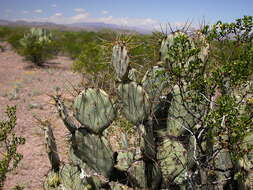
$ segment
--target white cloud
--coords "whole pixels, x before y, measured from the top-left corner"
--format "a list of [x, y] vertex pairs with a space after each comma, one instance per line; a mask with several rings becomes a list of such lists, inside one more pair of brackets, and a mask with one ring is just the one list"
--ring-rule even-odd
[[60, 17], [58, 16], [63, 16], [63, 14], [61, 13], [55, 13], [55, 15], [54, 16]]
[[56, 4], [52, 4], [51, 7], [56, 8], [58, 6]]
[[50, 22], [60, 24], [69, 24], [79, 22], [88, 22], [89, 20], [89, 14], [87, 13], [83, 13], [79, 14], [69, 17], [64, 16], [62, 13], [56, 13], [51, 16], [47, 17], [33, 18], [24, 18], [23, 20], [31, 22], [33, 21], [44, 22]]
[[79, 13], [86, 12], [83, 8], [78, 8], [74, 9], [75, 12]]
[[76, 21], [86, 21], [83, 19], [86, 19], [89, 15], [89, 13], [83, 13], [70, 17], [71, 20]]
[[103, 13], [104, 15], [109, 13], [109, 11], [105, 10], [101, 11], [102, 15]]
[[[80, 12], [75, 15], [71, 16], [65, 16], [61, 13], [60, 12], [56, 13], [51, 16], [47, 17], [33, 18], [27, 18], [23, 20], [30, 21], [51, 22], [59, 24], [70, 24], [80, 22], [100, 22], [108, 24], [114, 24], [125, 27], [125, 26], [142, 28], [143, 29], [158, 30], [165, 29], [166, 27], [166, 23], [162, 23], [161, 21], [149, 18], [138, 18], [118, 17], [114, 17], [110, 15], [106, 15], [102, 17], [92, 17], [88, 12], [84, 11], [85, 12]], [[174, 22], [176, 23], [171, 23], [169, 24], [173, 27], [179, 27], [184, 25], [186, 23], [180, 22]]]
[[40, 9], [36, 9], [35, 11], [34, 9], [34, 13], [42, 13], [44, 11]]
[[160, 21], [148, 18], [130, 18], [126, 17], [120, 18], [116, 18], [112, 16], [108, 16], [106, 17], [101, 17], [97, 19], [97, 21], [106, 23], [110, 24], [114, 24], [122, 26], [127, 26], [134, 27], [145, 28], [154, 29], [155, 26], [160, 24]]
[[21, 14], [28, 14], [30, 12], [25, 10], [21, 12], [23, 13]]

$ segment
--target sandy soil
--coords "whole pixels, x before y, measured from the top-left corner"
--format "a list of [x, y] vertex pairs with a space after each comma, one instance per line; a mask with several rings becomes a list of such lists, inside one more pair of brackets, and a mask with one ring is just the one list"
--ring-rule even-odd
[[15, 131], [18, 135], [21, 135], [27, 139], [25, 145], [19, 147], [19, 151], [24, 156], [17, 169], [9, 174], [7, 178], [4, 190], [9, 190], [17, 184], [25, 187], [25, 190], [41, 190], [45, 176], [49, 170], [50, 166], [45, 149], [44, 133], [39, 124], [34, 117], [35, 116], [43, 120], [45, 119], [49, 119], [53, 125], [54, 134], [57, 141], [58, 149], [63, 162], [67, 160], [67, 137], [68, 133], [63, 124], [59, 118], [55, 108], [51, 103], [52, 101], [48, 95], [49, 94], [54, 94], [57, 90], [67, 97], [71, 97], [69, 92], [73, 90], [70, 84], [77, 85], [80, 81], [80, 77], [76, 74], [70, 71], [70, 67], [72, 63], [71, 59], [64, 57], [59, 57], [46, 63], [45, 67], [41, 68], [35, 67], [30, 63], [26, 61], [9, 48], [4, 52], [0, 52], [0, 119], [4, 118], [4, 112], [8, 104], [9, 105], [17, 105], [17, 125]]

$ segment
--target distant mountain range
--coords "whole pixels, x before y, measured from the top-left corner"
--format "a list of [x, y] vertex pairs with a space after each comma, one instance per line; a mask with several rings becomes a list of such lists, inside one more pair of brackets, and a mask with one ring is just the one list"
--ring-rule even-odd
[[57, 24], [49, 22], [31, 22], [20, 20], [15, 21], [3, 20], [0, 19], [0, 26], [20, 26], [37, 27], [41, 27], [45, 28], [54, 29], [77, 31], [85, 30], [86, 31], [97, 31], [105, 29], [109, 29], [113, 30], [131, 32], [136, 32], [144, 34], [148, 34], [152, 32], [151, 30], [144, 29], [136, 27], [120, 26], [121, 25], [102, 23], [104, 22], [96, 22], [92, 23], [92, 22], [83, 23], [63, 24]]

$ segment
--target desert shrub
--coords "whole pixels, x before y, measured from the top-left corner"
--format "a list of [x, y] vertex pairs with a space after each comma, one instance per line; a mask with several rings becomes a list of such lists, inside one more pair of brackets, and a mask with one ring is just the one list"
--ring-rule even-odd
[[17, 151], [18, 146], [25, 143], [25, 139], [22, 137], [18, 137], [13, 131], [13, 130], [16, 126], [16, 119], [17, 121], [16, 114], [16, 107], [7, 107], [7, 111], [6, 112], [8, 119], [9, 120], [1, 120], [0, 123], [0, 150], [1, 154], [0, 159], [0, 189], [2, 189], [3, 188], [7, 173], [11, 172], [13, 170], [17, 167], [23, 156], [19, 153]]
[[52, 40], [51, 45], [53, 48], [53, 55], [64, 55], [64, 47], [63, 49], [64, 38], [63, 40], [64, 34], [65, 32], [58, 30], [50, 30], [50, 33], [51, 31], [53, 38], [53, 42]]
[[31, 28], [29, 32], [25, 34], [23, 38], [20, 41], [21, 47], [22, 45], [21, 54], [28, 60], [32, 62], [37, 65], [41, 66], [46, 60], [51, 58], [53, 57], [55, 52], [54, 47], [54, 40], [52, 34], [48, 30], [39, 28]]
[[25, 32], [27, 32], [28, 28], [24, 27], [1, 27], [0, 30], [0, 38], [2, 41], [6, 41], [11, 45], [13, 49], [19, 53], [21, 48], [20, 39], [23, 38]]
[[10, 34], [11, 30], [7, 27], [0, 27], [0, 40], [2, 40], [6, 39], [6, 37]]
[[93, 42], [91, 42], [83, 45], [83, 49], [81, 53], [76, 60], [73, 65], [73, 70], [80, 73], [85, 73], [93, 75], [98, 75], [98, 73], [104, 70], [106, 66], [103, 56], [103, 51], [99, 45]]
[[[195, 142], [195, 155], [200, 154], [194, 158], [195, 160], [196, 171], [205, 172], [208, 178], [202, 178], [200, 182], [201, 185], [205, 184], [207, 188], [213, 186], [212, 181], [223, 177], [224, 183], [219, 182], [217, 185], [225, 189], [234, 189], [231, 187], [236, 187], [236, 183], [241, 183], [246, 187], [246, 180], [251, 180], [251, 188], [252, 186], [252, 179], [249, 173], [245, 172], [248, 168], [239, 162], [242, 160], [252, 159], [252, 105], [249, 100], [252, 96], [252, 77], [253, 69], [252, 38], [253, 17], [245, 17], [232, 23], [224, 23], [220, 21], [212, 26], [207, 26], [203, 29], [205, 37], [200, 34], [195, 34], [198, 36], [195, 40], [200, 42], [193, 44], [193, 40], [183, 33], [176, 33], [176, 37], [172, 41], [168, 41], [165, 47], [166, 57], [164, 57], [170, 78], [170, 83], [176, 86], [182, 100], [182, 105], [186, 111], [195, 120], [192, 126], [188, 123], [184, 126], [191, 135]], [[219, 159], [224, 161], [219, 163]], [[237, 178], [241, 175], [241, 179]], [[187, 117], [184, 117], [185, 122]]]
[[77, 33], [71, 32], [67, 32], [63, 35], [62, 46], [63, 50], [66, 55], [73, 59], [75, 59], [81, 52], [81, 46], [80, 41], [78, 44], [77, 41]]
[[7, 42], [11, 44], [12, 48], [13, 48], [18, 52], [19, 52], [21, 48], [20, 39], [22, 39], [22, 38], [24, 34], [22, 33], [18, 33], [14, 32], [10, 34], [7, 38]]
[[81, 31], [83, 32], [64, 32], [62, 38], [61, 43], [62, 41], [61, 45], [63, 53], [73, 59], [75, 59], [80, 55], [82, 51], [85, 47], [84, 47], [86, 43], [96, 42], [98, 41], [97, 36], [98, 35], [94, 32], [87, 32]]

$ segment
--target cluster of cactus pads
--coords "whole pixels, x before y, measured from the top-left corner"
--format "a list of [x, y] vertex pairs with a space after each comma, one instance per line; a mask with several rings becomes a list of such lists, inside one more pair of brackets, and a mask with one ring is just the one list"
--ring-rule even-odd
[[51, 32], [45, 29], [41, 28], [32, 28], [26, 33], [25, 33], [23, 38], [19, 41], [21, 46], [20, 51], [21, 54], [28, 60], [39, 66], [41, 66], [47, 59], [52, 58], [55, 52], [55, 46], [54, 49], [52, 43], [53, 45], [54, 40], [53, 36]]
[[[52, 168], [48, 174], [44, 184], [45, 190], [63, 190], [106, 189], [116, 190], [133, 188], [134, 189], [150, 189], [154, 190], [163, 189], [192, 189], [188, 182], [191, 177], [191, 172], [194, 172], [192, 161], [194, 147], [192, 141], [191, 134], [181, 126], [185, 125], [189, 126], [194, 125], [194, 119], [189, 113], [185, 111], [182, 105], [182, 100], [177, 86], [170, 86], [169, 78], [164, 68], [158, 65], [148, 70], [141, 82], [137, 82], [134, 70], [130, 67], [129, 62], [128, 50], [124, 43], [120, 42], [113, 46], [112, 59], [112, 63], [119, 82], [117, 90], [118, 94], [118, 99], [116, 104], [103, 89], [88, 88], [84, 90], [75, 98], [74, 105], [74, 117], [79, 122], [79, 126], [73, 120], [60, 97], [55, 97], [56, 104], [61, 118], [71, 134], [71, 141], [69, 154], [71, 163], [67, 164], [61, 164], [59, 158], [53, 134], [49, 124], [46, 130], [47, 151]], [[117, 117], [119, 110], [122, 115], [137, 128], [141, 139], [140, 147], [136, 147], [136, 151], [140, 150], [139, 153], [126, 149], [123, 151], [114, 152], [105, 136], [105, 131]], [[186, 35], [179, 33], [174, 33], [166, 37], [163, 41], [161, 47], [161, 62], [167, 62], [171, 61], [167, 55], [168, 47], [173, 43], [173, 39], [178, 35]], [[200, 59], [204, 59], [208, 51], [207, 49], [203, 49], [200, 53]], [[221, 160], [226, 162], [226, 158], [222, 157]], [[205, 187], [201, 187], [198, 189], [205, 189]]]
[[24, 47], [30, 46], [33, 41], [35, 41], [39, 44], [42, 44], [50, 42], [52, 39], [52, 35], [48, 30], [41, 28], [31, 28], [29, 32], [30, 33], [28, 33], [23, 36], [25, 37], [20, 40], [21, 45]]

